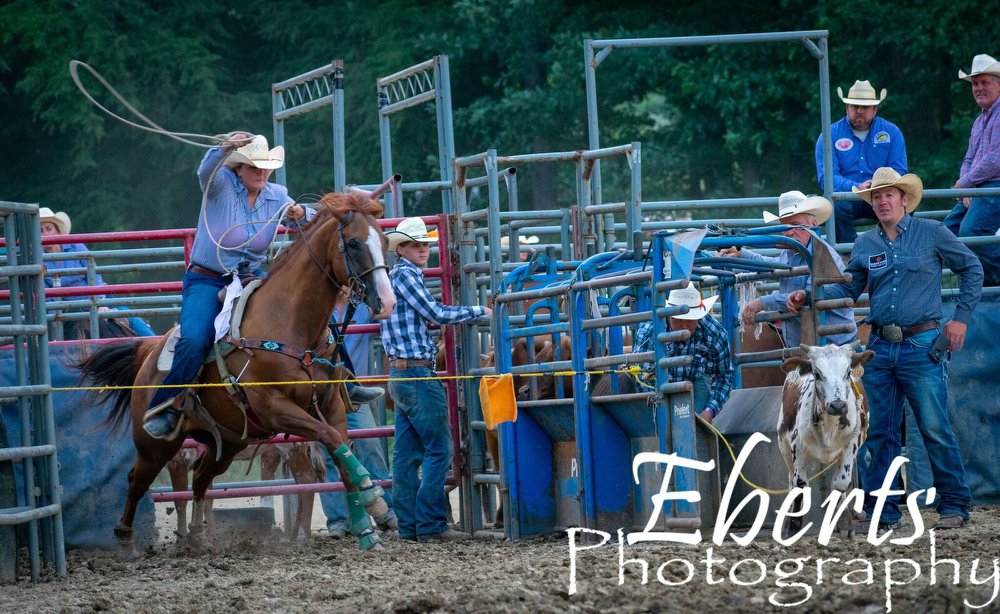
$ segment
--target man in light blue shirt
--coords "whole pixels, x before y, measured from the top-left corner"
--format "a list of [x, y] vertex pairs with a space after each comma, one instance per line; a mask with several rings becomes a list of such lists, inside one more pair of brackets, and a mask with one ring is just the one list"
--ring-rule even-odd
[[[831, 126], [833, 186], [834, 192], [847, 192], [855, 188], [868, 189], [874, 171], [881, 167], [890, 167], [902, 174], [907, 173], [907, 161], [904, 138], [898, 127], [877, 115], [878, 105], [886, 99], [886, 89], [877, 96], [875, 90], [868, 81], [856, 81], [845, 96], [838, 86], [837, 93], [846, 106], [846, 116]], [[863, 201], [835, 202], [836, 228], [836, 242], [852, 243], [857, 235], [854, 225], [857, 219], [865, 219], [871, 222], [875, 221], [869, 206]], [[823, 165], [822, 134], [815, 145], [815, 158], [820, 189], [825, 191], [825, 178]]]

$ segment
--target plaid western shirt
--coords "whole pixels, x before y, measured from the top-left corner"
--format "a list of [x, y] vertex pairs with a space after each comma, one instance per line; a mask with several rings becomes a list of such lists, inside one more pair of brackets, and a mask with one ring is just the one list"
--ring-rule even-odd
[[[733, 384], [733, 367], [728, 337], [722, 325], [709, 315], [701, 319], [692, 336], [685, 342], [667, 343], [665, 347], [667, 357], [693, 356], [692, 364], [667, 369], [669, 381], [690, 381], [702, 375], [710, 381], [710, 393], [706, 408], [710, 410], [713, 416], [718, 414], [729, 397]], [[633, 352], [653, 351], [652, 322], [643, 322], [636, 330]], [[647, 367], [652, 370], [652, 364]]]
[[428, 321], [442, 326], [465, 322], [485, 314], [484, 307], [456, 307], [443, 305], [434, 299], [425, 285], [422, 270], [407, 259], [400, 257], [389, 274], [397, 302], [392, 314], [380, 324], [382, 344], [387, 355], [392, 358], [434, 361], [438, 346], [428, 331]]
[[990, 108], [981, 112], [974, 122], [969, 141], [969, 145], [962, 164], [958, 183], [958, 187], [976, 187], [988, 182], [1000, 180], [1000, 116], [1000, 104], [996, 100]]

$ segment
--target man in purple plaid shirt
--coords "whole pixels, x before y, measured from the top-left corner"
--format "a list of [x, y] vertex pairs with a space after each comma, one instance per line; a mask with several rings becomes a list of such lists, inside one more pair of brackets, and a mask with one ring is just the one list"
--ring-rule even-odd
[[[973, 96], [982, 111], [973, 124], [968, 147], [955, 188], [1000, 188], [1000, 106], [997, 102], [1000, 97], [1000, 63], [986, 53], [975, 56], [970, 73], [959, 70], [959, 78], [971, 82]], [[943, 223], [958, 237], [993, 236], [1000, 227], [1000, 196], [972, 197], [961, 198]], [[984, 269], [984, 285], [1000, 286], [1000, 244], [970, 247], [979, 257]]]

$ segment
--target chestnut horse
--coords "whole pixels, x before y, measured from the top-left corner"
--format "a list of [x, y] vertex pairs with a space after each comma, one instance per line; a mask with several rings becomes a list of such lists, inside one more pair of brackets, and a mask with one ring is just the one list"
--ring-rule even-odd
[[[363, 300], [379, 320], [390, 316], [396, 301], [387, 276], [386, 257], [387, 241], [376, 220], [383, 210], [372, 192], [356, 192], [348, 194], [328, 194], [320, 200], [318, 213], [275, 264], [268, 278], [252, 296], [245, 310], [238, 340], [231, 340], [238, 347], [225, 360], [229, 372], [238, 376], [245, 414], [223, 387], [200, 387], [192, 405], [204, 407], [204, 411], [186, 412], [181, 429], [208, 448], [194, 467], [191, 539], [198, 539], [205, 516], [204, 497], [214, 478], [228, 468], [234, 457], [251, 442], [283, 432], [315, 440], [326, 446], [336, 461], [348, 494], [348, 502], [362, 549], [381, 548], [381, 541], [368, 520], [368, 513], [378, 516], [387, 512], [381, 490], [346, 445], [346, 406], [339, 388], [305, 384], [311, 380], [341, 379], [345, 376], [332, 343], [328, 324], [340, 286], [352, 287], [356, 300]], [[103, 392], [115, 401], [105, 424], [117, 428], [130, 418], [137, 459], [129, 474], [127, 501], [115, 534], [125, 547], [132, 549], [133, 522], [137, 504], [159, 472], [181, 447], [183, 435], [167, 441], [151, 438], [141, 427], [153, 390], [147, 387]], [[167, 338], [101, 348], [80, 363], [83, 378], [90, 377], [98, 386], [156, 386], [166, 374], [157, 369], [157, 359]], [[215, 384], [222, 378], [214, 361], [207, 363], [198, 381]], [[255, 382], [290, 382], [265, 386], [246, 385]], [[217, 447], [213, 429], [220, 435], [221, 447]]]

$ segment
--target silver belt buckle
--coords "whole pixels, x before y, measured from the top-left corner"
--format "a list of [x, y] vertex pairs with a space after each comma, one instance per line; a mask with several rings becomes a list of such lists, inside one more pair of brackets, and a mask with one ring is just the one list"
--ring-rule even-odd
[[903, 339], [903, 333], [902, 328], [897, 325], [888, 325], [881, 328], [880, 336], [891, 343], [900, 343]]

